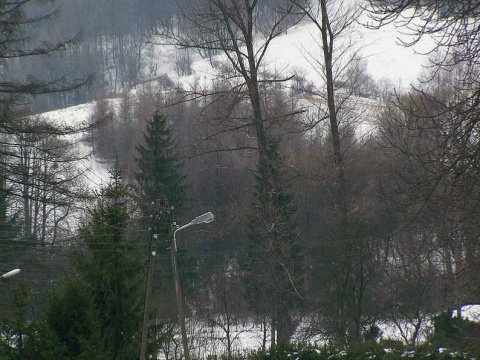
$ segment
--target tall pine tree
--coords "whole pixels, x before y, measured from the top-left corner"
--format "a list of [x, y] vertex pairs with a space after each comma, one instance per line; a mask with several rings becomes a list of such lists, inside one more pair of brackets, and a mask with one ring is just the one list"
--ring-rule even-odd
[[[267, 149], [269, 162], [260, 164], [255, 175], [256, 183], [253, 202], [247, 226], [248, 232], [248, 237], [245, 250], [244, 266], [247, 291], [252, 309], [259, 314], [263, 315], [268, 314], [271, 324], [271, 344], [287, 344], [294, 329], [291, 315], [294, 309], [300, 304], [302, 287], [300, 281], [303, 271], [299, 231], [294, 220], [295, 208], [292, 204], [292, 197], [288, 189], [288, 182], [283, 173], [284, 167], [283, 160], [279, 153], [279, 140], [270, 136]], [[268, 179], [273, 180], [270, 184]]]
[[135, 241], [128, 230], [132, 224], [132, 188], [122, 182], [122, 175], [117, 162], [111, 173], [110, 183], [100, 190], [96, 207], [90, 211], [90, 217], [80, 230], [80, 237], [86, 247], [84, 252], [79, 256], [77, 265], [89, 289], [93, 295], [95, 307], [99, 317], [101, 332], [103, 336], [104, 346], [108, 351], [110, 359], [131, 359], [136, 357], [138, 348], [139, 330], [142, 317], [141, 296], [141, 286], [140, 281], [142, 270], [141, 262], [136, 257], [139, 248], [135, 246]]

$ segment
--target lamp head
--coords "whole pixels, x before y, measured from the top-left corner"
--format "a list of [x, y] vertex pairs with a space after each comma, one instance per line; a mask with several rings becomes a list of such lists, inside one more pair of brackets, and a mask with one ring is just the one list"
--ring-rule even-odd
[[20, 269], [17, 268], [17, 269], [12, 270], [2, 275], [1, 274], [1, 278], [8, 278], [13, 276], [19, 273], [20, 273]]
[[208, 223], [214, 220], [214, 216], [211, 212], [207, 212], [207, 213], [201, 215], [195, 218], [191, 223], [196, 225], [197, 224], [204, 223]]

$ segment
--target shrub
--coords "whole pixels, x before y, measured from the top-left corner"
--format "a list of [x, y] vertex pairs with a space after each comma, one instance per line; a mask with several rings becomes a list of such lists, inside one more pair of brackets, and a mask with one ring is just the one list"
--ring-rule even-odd
[[248, 356], [248, 360], [370, 360], [374, 359], [385, 360], [418, 360], [422, 359], [437, 360], [444, 360], [448, 359], [457, 360], [464, 360], [471, 359], [470, 355], [466, 353], [451, 351], [445, 348], [440, 348], [429, 345], [425, 345], [414, 349], [411, 349], [400, 343], [395, 341], [383, 342], [378, 343], [366, 342], [352, 346], [347, 349], [337, 349], [329, 347], [318, 348], [307, 344], [291, 344], [281, 347], [280, 346], [272, 348], [267, 351], [255, 351]]

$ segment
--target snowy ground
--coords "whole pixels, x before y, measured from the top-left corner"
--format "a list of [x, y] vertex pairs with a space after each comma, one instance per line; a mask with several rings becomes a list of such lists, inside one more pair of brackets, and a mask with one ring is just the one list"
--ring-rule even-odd
[[[367, 64], [367, 70], [370, 76], [377, 81], [388, 81], [398, 89], [408, 89], [410, 84], [414, 84], [421, 75], [427, 58], [419, 54], [428, 51], [433, 44], [428, 38], [413, 47], [405, 48], [396, 43], [398, 34], [393, 24], [377, 30], [368, 29], [361, 24], [372, 23], [366, 15], [362, 15], [359, 21], [338, 44], [339, 48], [353, 44], [350, 54], [354, 51], [358, 51], [360, 57], [364, 58]], [[308, 81], [321, 87], [323, 81], [312, 61], [312, 57], [317, 57], [320, 51], [318, 44], [318, 31], [310, 24], [302, 23], [289, 30], [284, 34], [276, 38], [270, 45], [264, 68], [272, 72], [279, 72], [288, 76], [294, 73], [300, 73], [306, 77]], [[149, 50], [152, 55], [146, 62], [146, 68], [155, 69], [155, 77], [166, 75], [178, 85], [188, 88], [200, 84], [204, 86], [210, 86], [217, 75], [217, 69], [213, 68], [211, 60], [203, 59], [195, 54], [191, 54], [193, 74], [186, 76], [181, 76], [175, 71], [174, 66], [177, 50], [170, 46], [154, 46]], [[87, 123], [95, 107], [95, 101], [42, 114], [56, 123], [66, 125]], [[90, 182], [95, 189], [109, 177], [106, 169], [109, 165], [91, 156], [80, 165], [88, 170]], [[367, 99], [356, 99], [366, 104], [356, 108], [366, 109], [366, 113], [372, 113], [377, 105], [374, 101]], [[79, 144], [79, 151], [83, 154], [88, 153], [89, 149], [87, 143]], [[144, 86], [140, 85], [135, 89], [130, 90], [135, 96]], [[219, 54], [214, 60], [221, 61], [225, 58]], [[121, 99], [111, 99], [112, 103], [120, 104]], [[154, 80], [153, 75], [146, 75], [145, 80]], [[371, 125], [360, 131], [364, 133], [370, 131]]]
[[[355, 23], [335, 41], [336, 57], [334, 61], [338, 64], [344, 64], [354, 53], [366, 61], [368, 74], [376, 81], [387, 81], [398, 89], [405, 90], [409, 89], [411, 84], [417, 84], [428, 63], [426, 54], [430, 52], [434, 46], [433, 40], [427, 36], [413, 46], [407, 47], [401, 46], [399, 40], [408, 41], [413, 38], [400, 34], [392, 23], [377, 30], [370, 27], [375, 24], [370, 18], [367, 13], [363, 12]], [[310, 82], [318, 85], [324, 83], [316, 60], [322, 58], [318, 29], [311, 23], [303, 22], [289, 29], [286, 33], [279, 36], [270, 43], [262, 70], [287, 76], [297, 73], [305, 75]], [[186, 76], [181, 76], [175, 71], [174, 66], [178, 52], [173, 46], [157, 46], [149, 49], [153, 55], [148, 61], [148, 68], [155, 68], [155, 76], [166, 75], [185, 88], [196, 86], [208, 87], [217, 76], [217, 70], [211, 64], [226, 61], [224, 54], [216, 56], [212, 59], [203, 59], [192, 51], [190, 52], [193, 74]], [[145, 80], [151, 78], [151, 73], [145, 72]], [[356, 0], [346, 0], [345, 4]]]
[[[226, 353], [226, 333], [219, 327], [211, 327], [204, 323], [197, 321], [188, 321], [188, 328], [191, 351], [194, 358], [207, 358], [207, 354], [220, 355]], [[235, 325], [231, 329], [232, 349], [234, 353], [244, 354], [261, 348], [265, 335], [267, 348], [269, 343], [269, 333], [264, 334], [262, 326], [248, 322], [247, 323]], [[383, 339], [391, 339], [403, 341], [399, 328], [391, 324], [380, 325]], [[462, 317], [474, 321], [480, 321], [480, 305], [467, 305], [462, 308]], [[431, 322], [427, 320], [422, 327], [419, 342], [425, 341], [427, 334], [432, 330]], [[291, 341], [298, 342], [306, 341], [302, 334], [302, 325], [300, 325], [293, 337]], [[324, 342], [319, 336], [308, 339], [309, 343], [320, 345]], [[413, 329], [407, 324], [402, 325], [402, 330], [406, 335]], [[177, 344], [180, 344], [180, 335], [178, 334]], [[181, 348], [177, 349], [181, 352]]]

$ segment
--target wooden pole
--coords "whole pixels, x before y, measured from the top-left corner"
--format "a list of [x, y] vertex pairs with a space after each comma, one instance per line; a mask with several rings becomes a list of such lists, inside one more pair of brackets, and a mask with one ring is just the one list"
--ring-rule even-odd
[[149, 258], [147, 268], [147, 281], [145, 291], [145, 295], [143, 315], [142, 330], [140, 353], [139, 360], [146, 360], [147, 358], [148, 330], [149, 324], [149, 314], [151, 307], [151, 300], [152, 286], [155, 264], [155, 243], [157, 239], [161, 221], [165, 222], [166, 215], [169, 211], [168, 200], [164, 200], [156, 199], [156, 208], [152, 224], [148, 256]]
[[145, 295], [143, 315], [142, 332], [141, 341], [140, 356], [139, 360], [147, 360], [147, 355], [146, 351], [147, 349], [148, 332], [149, 322], [149, 317], [151, 297], [152, 282], [154, 269], [154, 259], [152, 243], [154, 242], [151, 238], [149, 249], [149, 258], [147, 270], [147, 281]]
[[171, 252], [172, 266], [174, 278], [177, 305], [178, 315], [181, 332], [183, 349], [184, 349], [184, 354], [185, 360], [190, 360], [190, 356], [189, 351], [187, 334], [186, 329], [185, 316], [181, 289], [177, 263], [176, 258], [176, 250], [175, 231], [174, 229], [171, 244]]

